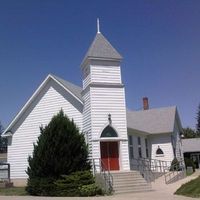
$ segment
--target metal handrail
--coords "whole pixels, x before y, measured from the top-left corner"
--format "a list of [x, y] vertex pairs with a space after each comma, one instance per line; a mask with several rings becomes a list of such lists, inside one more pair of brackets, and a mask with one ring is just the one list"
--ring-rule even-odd
[[171, 166], [171, 161], [165, 161], [156, 159], [152, 159], [144, 158], [145, 160], [149, 160], [150, 164], [150, 167], [153, 172], [161, 172], [165, 173], [169, 166]]
[[[106, 186], [106, 190], [107, 188], [109, 192], [112, 192], [113, 190], [113, 178], [112, 174], [111, 174], [109, 169], [106, 169], [105, 164], [100, 158], [94, 158], [92, 159], [93, 167], [93, 173], [95, 176], [98, 172], [97, 167], [99, 167], [99, 173], [103, 178], [105, 182]], [[98, 165], [95, 163], [99, 163]], [[97, 160], [97, 162], [94, 161]]]
[[177, 161], [179, 162], [172, 165], [168, 168], [168, 173], [165, 173], [165, 183], [168, 184], [176, 181], [180, 179], [185, 177], [186, 175], [185, 164], [184, 160], [179, 160], [181, 161]]
[[111, 174], [109, 169], [105, 170], [106, 166], [105, 168], [105, 163], [101, 160], [103, 159], [99, 159], [99, 160], [101, 164], [101, 169], [105, 178], [108, 180], [109, 190], [112, 191], [113, 189], [113, 178], [112, 174]]
[[138, 170], [143, 177], [147, 182], [150, 182], [155, 181], [155, 177], [150, 167], [149, 161], [142, 158], [133, 158], [132, 161], [136, 161], [134, 163], [136, 164], [130, 164], [132, 165], [131, 167], [133, 170], [135, 166], [137, 171]]

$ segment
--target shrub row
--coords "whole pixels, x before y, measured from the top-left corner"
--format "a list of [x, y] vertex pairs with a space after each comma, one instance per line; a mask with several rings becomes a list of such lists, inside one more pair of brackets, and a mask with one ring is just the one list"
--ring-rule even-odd
[[69, 175], [63, 175], [60, 179], [56, 180], [52, 178], [44, 178], [36, 177], [31, 179], [31, 180], [32, 181], [28, 180], [28, 184], [26, 188], [27, 192], [32, 195], [41, 196], [89, 196], [102, 195], [103, 193], [101, 189], [95, 184], [94, 178], [90, 171], [79, 171], [73, 173]]

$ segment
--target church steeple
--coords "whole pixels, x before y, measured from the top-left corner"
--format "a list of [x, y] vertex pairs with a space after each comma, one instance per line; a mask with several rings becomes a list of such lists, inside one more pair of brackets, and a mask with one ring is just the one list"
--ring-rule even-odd
[[82, 65], [83, 66], [86, 61], [89, 60], [108, 60], [121, 61], [122, 57], [117, 51], [103, 35], [104, 34], [100, 33], [98, 22], [97, 23], [97, 33], [90, 47], [83, 60]]
[[[107, 130], [106, 127], [111, 127], [114, 131], [115, 142], [115, 146], [112, 146], [112, 152], [115, 152], [117, 156], [115, 162], [115, 166], [110, 170], [130, 170], [128, 155], [128, 144], [127, 131], [126, 116], [125, 95], [124, 86], [121, 77], [121, 65], [122, 56], [117, 51], [102, 34], [100, 31], [98, 19], [97, 21], [97, 33], [82, 63], [82, 67], [83, 87], [82, 96], [84, 104], [83, 115], [83, 130], [88, 136], [88, 142], [90, 151], [92, 155], [90, 156], [103, 159], [104, 153], [110, 151], [103, 147], [105, 147], [103, 142], [110, 142], [110, 140], [107, 136], [102, 138], [104, 130]], [[110, 161], [106, 162], [110, 167], [112, 163]]]

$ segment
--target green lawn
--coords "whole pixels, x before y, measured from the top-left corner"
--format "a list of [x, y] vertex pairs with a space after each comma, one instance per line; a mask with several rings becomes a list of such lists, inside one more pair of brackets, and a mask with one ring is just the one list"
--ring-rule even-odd
[[0, 188], [0, 196], [21, 196], [28, 195], [26, 192], [24, 187], [12, 187], [10, 188]]
[[190, 181], [190, 182], [183, 184], [175, 193], [175, 194], [180, 195], [188, 196], [189, 197], [193, 197], [195, 198], [200, 197], [200, 175], [199, 177], [195, 179]]

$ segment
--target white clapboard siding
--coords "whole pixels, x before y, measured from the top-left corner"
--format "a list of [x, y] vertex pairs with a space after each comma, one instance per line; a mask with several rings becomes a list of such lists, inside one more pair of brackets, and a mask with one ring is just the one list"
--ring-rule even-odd
[[83, 80], [83, 91], [91, 82], [91, 74], [88, 74]]
[[[127, 133], [126, 116], [125, 101], [124, 92], [124, 88], [118, 87], [115, 88], [111, 87], [90, 87], [91, 99], [91, 110], [92, 128], [91, 133], [92, 131], [92, 140], [96, 140], [100, 139], [101, 134], [103, 130], [108, 124], [108, 114], [111, 114], [112, 124], [112, 126], [116, 129], [119, 138], [126, 140], [127, 141], [124, 141], [120, 142], [120, 156], [123, 170], [129, 170], [128, 149]], [[95, 142], [93, 142], [92, 150], [93, 152], [93, 157], [98, 158], [96, 157], [100, 157], [100, 147], [99, 143]]]
[[[58, 85], [49, 82], [47, 86], [42, 91], [37, 99], [37, 101], [34, 105], [34, 101], [32, 104], [35, 106], [30, 106], [27, 112], [29, 112], [26, 117], [23, 121], [17, 124], [16, 130], [12, 138], [12, 142], [11, 146], [8, 146], [8, 162], [11, 166], [11, 179], [20, 178], [27, 178], [27, 174], [24, 172], [27, 168], [28, 164], [27, 159], [29, 155], [32, 155], [33, 147], [33, 143], [35, 143], [40, 133], [39, 126], [48, 124], [51, 119], [53, 115], [57, 114], [62, 107], [65, 114], [71, 119], [73, 118], [74, 122], [76, 123], [80, 130], [82, 130], [82, 115], [80, 111], [65, 98], [70, 94], [63, 90], [57, 91]], [[76, 103], [75, 97], [71, 97], [74, 98], [74, 103]], [[62, 91], [64, 93], [59, 93]]]
[[[149, 141], [151, 145], [151, 153], [152, 157], [150, 158], [165, 161], [172, 161], [174, 158], [173, 149], [171, 141], [171, 133], [167, 133], [169, 134], [159, 134], [153, 135], [149, 137]], [[158, 148], [158, 145], [161, 148], [164, 154], [165, 155], [161, 156], [156, 155], [156, 152]]]
[[121, 83], [121, 71], [120, 66], [98, 66], [92, 65], [91, 68], [91, 82], [106, 83]]
[[92, 121], [92, 130], [93, 136], [92, 134], [93, 139], [97, 139], [99, 138], [102, 131], [108, 123], [108, 114], [111, 114], [112, 124], [114, 128], [118, 131], [118, 136], [122, 138], [127, 139], [126, 118], [125, 100], [124, 95], [124, 88], [118, 88], [98, 87], [92, 87], [90, 88], [91, 92], [91, 105], [92, 111], [91, 109]]
[[120, 155], [121, 163], [120, 161], [122, 168], [122, 170], [130, 170], [129, 158], [128, 145], [128, 140], [124, 141], [121, 141], [120, 144]]
[[83, 111], [83, 131], [86, 136], [87, 139], [86, 139], [89, 149], [89, 156], [91, 159], [92, 155], [92, 144], [91, 140], [92, 142], [91, 127], [91, 114], [90, 97], [90, 93], [88, 92], [83, 95], [84, 106]]

